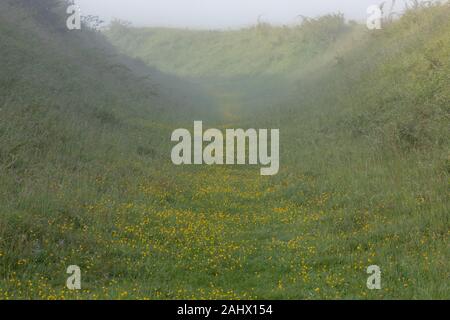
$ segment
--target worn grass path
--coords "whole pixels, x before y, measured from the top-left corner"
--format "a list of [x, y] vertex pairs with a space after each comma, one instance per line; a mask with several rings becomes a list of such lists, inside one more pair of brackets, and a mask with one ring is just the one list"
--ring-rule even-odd
[[[172, 299], [242, 299], [391, 298], [442, 298], [448, 296], [448, 285], [441, 280], [448, 277], [448, 229], [438, 222], [439, 213], [421, 216], [431, 204], [426, 198], [409, 198], [408, 209], [400, 213], [393, 204], [397, 200], [380, 197], [372, 199], [370, 206], [360, 205], [354, 191], [343, 185], [337, 189], [326, 176], [300, 170], [294, 166], [285, 165], [280, 175], [271, 178], [259, 176], [259, 167], [222, 166], [176, 167], [168, 163], [151, 169], [137, 159], [130, 159], [130, 164], [147, 172], [144, 176], [135, 177], [120, 186], [122, 197], [106, 193], [83, 205], [72, 200], [71, 209], [77, 208], [77, 214], [51, 215], [29, 227], [29, 235], [47, 235], [39, 240], [39, 251], [24, 252], [24, 258], [15, 262], [9, 275], [0, 285], [0, 298], [55, 298]], [[82, 290], [74, 293], [65, 289], [66, 269], [72, 263], [82, 268]], [[366, 286], [366, 268], [374, 263], [382, 268], [382, 291], [369, 291]], [[224, 99], [224, 122], [237, 121], [239, 112]], [[115, 182], [96, 176], [90, 183], [100, 190]], [[62, 189], [52, 194], [56, 199], [68, 197]]]

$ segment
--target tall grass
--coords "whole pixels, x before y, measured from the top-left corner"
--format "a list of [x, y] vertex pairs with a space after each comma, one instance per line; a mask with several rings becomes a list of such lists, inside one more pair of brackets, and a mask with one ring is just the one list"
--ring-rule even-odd
[[[277, 27], [264, 24], [242, 30], [220, 31], [200, 31], [161, 29], [136, 29], [115, 22], [106, 36], [124, 52], [139, 60], [120, 55], [98, 32], [69, 33], [60, 29], [63, 12], [52, 6], [54, 12], [34, 1], [0, 2], [0, 229], [0, 298], [68, 299], [75, 298], [209, 298], [304, 298], [442, 298], [449, 298], [449, 209], [448, 186], [450, 167], [449, 153], [450, 59], [450, 11], [447, 5], [411, 9], [400, 19], [389, 23], [382, 31], [370, 32], [355, 23], [347, 23], [341, 15], [330, 15], [292, 27]], [[170, 162], [170, 132], [181, 126], [190, 128], [193, 118], [218, 127], [280, 128], [281, 132], [281, 174], [263, 179], [253, 167], [174, 167]], [[82, 291], [71, 292], [65, 288], [66, 268], [74, 263], [82, 268]], [[374, 263], [382, 268], [382, 291], [368, 291], [366, 268]]]

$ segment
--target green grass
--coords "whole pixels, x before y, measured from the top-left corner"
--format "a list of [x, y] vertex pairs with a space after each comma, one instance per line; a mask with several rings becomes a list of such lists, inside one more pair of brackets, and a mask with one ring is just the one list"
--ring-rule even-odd
[[[450, 11], [447, 5], [411, 11], [379, 32], [370, 32], [358, 25], [347, 24], [338, 16], [328, 16], [291, 29], [264, 25], [248, 29], [216, 32], [162, 29], [132, 29], [116, 24], [106, 35], [123, 52], [141, 61], [118, 54], [101, 35], [90, 31], [71, 33], [57, 29], [59, 18], [24, 0], [16, 4], [0, 3], [0, 172], [0, 299], [42, 299], [175, 299], [259, 298], [264, 299], [449, 299], [449, 201]], [[170, 132], [179, 127], [192, 128], [192, 120], [203, 120], [207, 126], [281, 129], [281, 171], [275, 177], [261, 177], [257, 167], [174, 167], [170, 161]], [[74, 292], [65, 289], [66, 268], [74, 263], [82, 268], [82, 291]], [[372, 292], [366, 288], [366, 268], [374, 263], [382, 269], [382, 290]]]
[[293, 67], [299, 69], [305, 66], [315, 55], [328, 48], [332, 42], [346, 37], [351, 29], [345, 22], [344, 16], [335, 14], [322, 17], [316, 20], [307, 21], [299, 27], [273, 27], [267, 24], [261, 24], [246, 29], [222, 31], [190, 30], [159, 28], [132, 28], [118, 21], [113, 22], [107, 32], [107, 36], [111, 39], [130, 56], [138, 57], [166, 72], [175, 73], [190, 77], [195, 76], [229, 77], [236, 76], [246, 76], [256, 74], [276, 74], [291, 71]]

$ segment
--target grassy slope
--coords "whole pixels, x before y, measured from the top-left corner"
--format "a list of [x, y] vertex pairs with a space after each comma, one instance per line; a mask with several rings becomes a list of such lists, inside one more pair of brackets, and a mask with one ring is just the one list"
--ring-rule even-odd
[[[247, 113], [255, 107], [267, 107], [279, 104], [293, 94], [296, 100], [298, 87], [293, 80], [317, 69], [330, 61], [334, 61], [337, 49], [343, 52], [347, 50], [345, 46], [355, 38], [360, 37], [360, 27], [352, 27], [346, 24], [342, 15], [329, 15], [318, 19], [306, 22], [301, 26], [291, 28], [285, 27], [274, 27], [264, 24], [240, 30], [224, 31], [198, 31], [158, 28], [131, 28], [118, 22], [112, 24], [106, 35], [113, 43], [127, 55], [141, 59], [148, 64], [166, 72], [194, 81], [202, 87], [218, 102], [218, 106], [232, 120], [237, 120], [231, 113]], [[235, 106], [245, 106], [237, 111]]]
[[[79, 84], [54, 94], [55, 85], [36, 80], [20, 69], [24, 82], [11, 82], [6, 76], [18, 74], [14, 57], [24, 55], [21, 63], [34, 60], [46, 67], [32, 72], [37, 79], [45, 76], [61, 85], [62, 64], [52, 63], [57, 58], [71, 65], [80, 58], [61, 54], [60, 44], [53, 50], [29, 39], [38, 37], [36, 28], [25, 28], [28, 33], [17, 33], [19, 24], [2, 16], [0, 35], [13, 34], [18, 46], [1, 46], [1, 52], [11, 52], [1, 72], [2, 108], [8, 116], [0, 120], [2, 187], [0, 230], [0, 297], [65, 298], [386, 298], [448, 298], [448, 235], [448, 160], [449, 50], [449, 8], [437, 8], [411, 14], [377, 34], [364, 34], [356, 27], [327, 40], [317, 41], [317, 34], [331, 22], [325, 21], [309, 30], [282, 30], [261, 26], [268, 37], [260, 40], [258, 30], [236, 31], [205, 41], [205, 33], [149, 30], [157, 35], [156, 46], [137, 48], [136, 43], [146, 43], [147, 31], [139, 30], [140, 37], [135, 43], [132, 29], [125, 32], [121, 48], [162, 69], [193, 79], [213, 96], [212, 104], [222, 109], [222, 126], [280, 127], [281, 131], [282, 171], [274, 178], [261, 178], [256, 168], [204, 167], [173, 167], [168, 160], [168, 132], [177, 120], [156, 122], [143, 116], [154, 96], [125, 93], [142, 87], [133, 85], [124, 89], [113, 85], [118, 75], [109, 69], [105, 76], [112, 83], [102, 82], [82, 104], [68, 94], [79, 96], [95, 84], [102, 62], [94, 60], [87, 71], [78, 64], [72, 67]], [[64, 289], [67, 265], [77, 264], [83, 269], [83, 290], [74, 294]], [[374, 292], [366, 290], [366, 266], [380, 264], [383, 274], [383, 290]], [[192, 38], [201, 37], [201, 53], [220, 45], [233, 50], [207, 56], [192, 52]], [[279, 47], [287, 57], [268, 65], [269, 52]], [[42, 30], [50, 43], [67, 39]], [[120, 99], [137, 99], [117, 104], [107, 103], [116, 92]], [[83, 41], [70, 49], [83, 48], [97, 58]], [[296, 37], [313, 39], [306, 44], [293, 41]], [[256, 41], [240, 53], [243, 41]], [[262, 105], [268, 90], [274, 100]], [[273, 101], [279, 102], [269, 110], [256, 107], [272, 105]], [[185, 42], [172, 43], [181, 33]], [[299, 65], [293, 52], [302, 52]], [[90, 113], [92, 109], [105, 105], [101, 112]], [[242, 110], [254, 112], [250, 120]], [[180, 46], [176, 52], [163, 47]], [[46, 99], [33, 103], [37, 96]], [[11, 18], [19, 12], [8, 11]], [[107, 115], [112, 108], [115, 116]]]
[[[0, 109], [1, 113], [0, 124], [0, 296], [6, 298], [11, 284], [16, 297], [35, 296], [38, 291], [24, 291], [14, 284], [16, 272], [24, 279], [39, 282], [41, 276], [51, 278], [56, 274], [64, 276], [61, 271], [67, 257], [86, 245], [96, 245], [91, 236], [81, 229], [87, 225], [103, 225], [104, 221], [93, 222], [86, 208], [87, 203], [93, 202], [107, 194], [117, 199], [127, 196], [127, 185], [133, 179], [150, 175], [150, 170], [166, 154], [160, 136], [168, 136], [167, 122], [174, 123], [194, 115], [199, 106], [206, 105], [207, 101], [200, 98], [193, 101], [192, 97], [202, 95], [192, 85], [148, 67], [141, 62], [119, 55], [101, 35], [85, 28], [82, 32], [70, 32], [65, 29], [65, 7], [52, 0], [38, 2], [24, 0], [20, 1], [1, 1], [0, 6]], [[78, 229], [68, 235], [65, 228], [69, 225], [76, 225]], [[89, 251], [79, 253], [84, 257], [92, 258]], [[32, 264], [22, 268], [24, 262]]]
[[274, 27], [264, 24], [242, 30], [226, 31], [197, 31], [157, 28], [130, 28], [118, 22], [113, 23], [107, 34], [113, 41], [129, 55], [138, 57], [164, 71], [189, 76], [246, 76], [254, 74], [278, 74], [305, 67], [315, 55], [327, 48], [331, 43], [345, 36], [351, 29], [344, 21], [342, 15], [329, 15], [306, 23], [301, 26], [291, 28], [287, 27]]
[[[364, 288], [364, 267], [372, 263], [384, 266], [385, 286], [382, 297], [445, 297], [450, 293], [445, 280], [448, 275], [449, 201], [448, 195], [449, 153], [450, 58], [450, 12], [448, 5], [424, 10], [411, 11], [398, 22], [392, 23], [380, 32], [367, 32], [354, 25], [327, 45], [315, 46], [316, 33], [307, 48], [315, 47], [316, 56], [308, 55], [303, 43], [281, 42], [276, 49], [280, 51], [297, 46], [292, 52], [304, 52], [296, 57], [303, 65], [290, 57], [273, 64], [266, 60], [274, 51], [264, 48], [265, 44], [274, 42], [283, 29], [273, 28], [267, 32], [267, 38], [260, 37], [256, 30], [234, 31], [234, 39], [241, 39], [254, 31], [244, 50], [237, 40], [233, 45], [228, 34], [219, 33], [215, 39], [203, 32], [194, 32], [185, 38], [199, 40], [173, 52], [171, 59], [161, 60], [158, 52], [165, 50], [184, 31], [158, 30], [133, 30], [115, 39], [114, 30], [108, 36], [126, 52], [140, 57], [149, 63], [180, 75], [189, 75], [218, 84], [214, 87], [225, 108], [231, 102], [242, 117], [224, 117], [225, 125], [231, 119], [246, 127], [279, 127], [282, 132], [282, 171], [273, 182], [278, 192], [272, 196], [266, 191], [259, 206], [253, 206], [248, 212], [276, 212], [285, 214], [287, 225], [279, 226], [273, 221], [265, 227], [255, 228], [263, 235], [254, 261], [245, 267], [256, 267], [255, 278], [262, 277], [256, 263], [268, 251], [267, 258], [279, 257], [278, 261], [264, 268], [266, 288], [257, 281], [256, 290], [262, 297], [364, 297], [369, 294]], [[238, 77], [254, 83], [243, 87], [222, 85]], [[267, 91], [278, 102], [266, 111], [264, 103]], [[312, 30], [293, 29], [286, 34], [306, 37]], [[296, 92], [280, 90], [274, 83], [293, 85]], [[207, 55], [221, 42], [223, 55]], [[220, 73], [217, 68], [225, 59], [231, 67]], [[285, 285], [276, 289], [274, 274], [285, 274], [276, 278]], [[171, 63], [185, 56], [190, 57], [184, 64]], [[252, 99], [245, 99], [249, 86], [253, 88]], [[200, 71], [189, 74], [189, 67], [200, 66]], [[248, 120], [241, 111], [247, 109], [253, 112]], [[269, 66], [256, 72], [253, 65]], [[140, 37], [140, 46], [136, 45], [132, 36]], [[249, 55], [256, 60], [251, 64], [246, 59]], [[320, 290], [314, 294], [314, 283]], [[263, 258], [260, 263], [269, 261]]]

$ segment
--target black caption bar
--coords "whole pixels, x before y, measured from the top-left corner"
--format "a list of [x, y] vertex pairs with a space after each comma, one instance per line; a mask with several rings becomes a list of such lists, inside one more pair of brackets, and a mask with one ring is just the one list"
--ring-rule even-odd
[[41, 313], [47, 317], [49, 313], [57, 315], [67, 315], [68, 310], [71, 316], [93, 314], [98, 311], [103, 316], [111, 314], [118, 318], [128, 319], [133, 315], [140, 314], [145, 315], [144, 319], [273, 319], [289, 319], [304, 318], [308, 315], [323, 316], [332, 314], [333, 318], [337, 316], [350, 316], [359, 310], [363, 310], [363, 314], [368, 315], [372, 312], [379, 312], [387, 307], [399, 307], [401, 315], [415, 314], [419, 310], [425, 310], [432, 303], [434, 309], [436, 306], [447, 307], [447, 302], [423, 301], [277, 301], [260, 301], [18, 301], [0, 302], [0, 308], [4, 311], [9, 308], [17, 317], [22, 312], [35, 315]]

